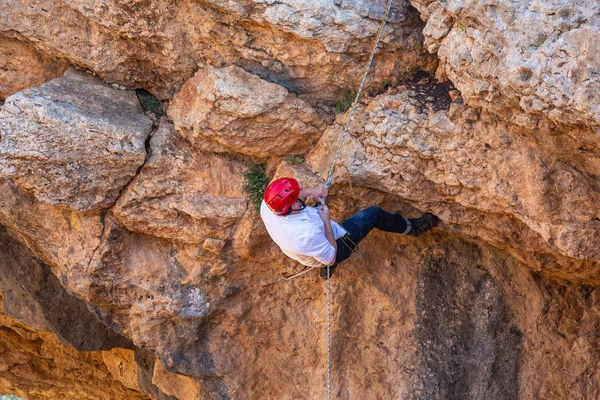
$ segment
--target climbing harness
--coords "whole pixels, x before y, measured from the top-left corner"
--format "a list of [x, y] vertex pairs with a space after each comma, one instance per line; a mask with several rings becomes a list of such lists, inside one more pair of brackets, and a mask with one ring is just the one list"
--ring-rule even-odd
[[356, 252], [358, 249], [358, 245], [354, 242], [349, 234], [347, 234], [340, 238], [340, 240], [348, 249], [352, 253]]
[[[327, 180], [325, 183], [326, 186], [331, 186], [333, 178], [333, 174], [337, 159], [343, 144], [355, 110], [359, 100], [379, 43], [390, 11], [393, 0], [388, 0], [387, 7], [378, 32], [377, 38], [372, 51], [360, 86], [358, 90], [342, 135], [337, 149], [333, 159]], [[327, 388], [328, 400], [331, 400], [331, 300], [330, 267], [328, 264], [327, 269]], [[323, 197], [322, 204], [325, 204], [326, 198]]]

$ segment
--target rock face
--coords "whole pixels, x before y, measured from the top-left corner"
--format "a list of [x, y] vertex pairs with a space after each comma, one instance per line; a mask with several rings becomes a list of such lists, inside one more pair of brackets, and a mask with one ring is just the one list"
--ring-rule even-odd
[[[131, 342], [101, 324], [88, 309], [86, 303], [68, 294], [48, 268], [31, 256], [26, 248], [11, 238], [1, 229], [0, 234], [0, 330], [0, 392], [31, 399], [60, 398], [79, 398], [83, 399], [116, 398], [141, 399], [149, 398], [138, 391], [130, 390], [113, 377], [104, 365], [101, 350], [108, 350], [114, 347], [132, 347]], [[58, 335], [48, 332], [37, 332], [54, 330]], [[28, 326], [14, 319], [23, 320]]]
[[4, 315], [0, 315], [0, 320], [3, 328], [0, 332], [0, 390], [3, 394], [9, 393], [22, 398], [33, 399], [62, 398], [97, 399], [123, 398], [132, 399], [149, 399], [150, 397], [129, 389], [113, 378], [104, 365], [101, 353], [97, 352], [80, 353], [70, 347], [58, 343], [53, 334], [36, 332], [21, 323]]
[[575, 126], [584, 126], [600, 133], [600, 79], [598, 75], [600, 36], [600, 6], [595, 2], [580, 2], [574, 3], [529, 1], [512, 4], [501, 1], [427, 1], [415, 0], [414, 4], [427, 22], [424, 32], [426, 46], [430, 52], [437, 52], [449, 77], [461, 91], [467, 104], [487, 109], [522, 126], [532, 129], [558, 126], [563, 129]]
[[320, 136], [320, 129], [325, 127], [324, 122], [310, 105], [291, 94], [283, 87], [263, 80], [236, 67], [228, 67], [220, 69], [210, 68], [200, 71], [184, 85], [182, 89], [174, 98], [169, 110], [169, 116], [174, 122], [176, 129], [194, 143], [198, 143], [208, 150], [221, 152], [228, 151], [264, 158], [291, 153], [302, 153]]
[[[39, 55], [91, 70], [89, 74], [70, 69], [60, 78], [10, 95], [0, 108], [0, 285], [5, 313], [0, 318], [0, 390], [30, 397], [196, 399], [323, 399], [327, 394], [327, 291], [315, 270], [290, 281], [283, 278], [302, 269], [274, 245], [242, 189], [248, 166], [263, 162], [267, 177], [296, 176], [306, 187], [324, 182], [349, 113], [334, 115], [332, 105], [343, 91], [357, 88], [386, 2], [380, 0], [290, 1], [73, 1], [0, 1], [0, 32]], [[327, 201], [334, 219], [341, 222], [366, 206], [376, 205], [411, 218], [431, 210], [443, 221], [436, 230], [418, 238], [373, 231], [333, 276], [331, 309], [332, 395], [341, 399], [595, 399], [600, 397], [600, 295], [600, 152], [598, 144], [598, 55], [593, 51], [598, 29], [598, 6], [593, 2], [563, 3], [413, 0], [416, 11], [405, 1], [396, 1], [365, 93], [356, 110]], [[145, 97], [145, 113], [132, 89], [144, 89], [159, 96], [168, 115], [160, 116], [157, 98]], [[72, 366], [89, 361], [89, 372], [65, 371], [60, 361], [65, 354]], [[38, 69], [37, 56], [25, 59], [25, 72]], [[56, 349], [56, 339], [88, 353]]]
[[[296, 93], [304, 93], [315, 100], [335, 100], [342, 90], [356, 87], [365, 60], [384, 10], [385, 1], [296, 2], [298, 1], [270, 2], [247, 0], [232, 3], [212, 0], [179, 2], [159, 1], [132, 3], [128, 1], [89, 2], [85, 1], [66, 2], [57, 1], [2, 1], [3, 16], [0, 20], [0, 31], [16, 31], [44, 52], [68, 60], [75, 65], [93, 70], [106, 80], [130, 87], [143, 87], [163, 98], [171, 97], [200, 65], [237, 65], [251, 72], [282, 84]], [[432, 68], [435, 59], [427, 56], [421, 45], [420, 21], [416, 12], [405, 0], [396, 2], [373, 79], [377, 83], [383, 78], [391, 81], [396, 73], [408, 72], [417, 67]]]
[[[589, 351], [598, 344], [598, 339], [587, 330], [598, 324], [598, 315], [593, 304], [597, 301], [597, 291], [588, 286], [567, 287], [541, 279], [538, 274], [530, 274], [485, 247], [475, 248], [469, 244], [463, 249], [470, 255], [466, 258], [435, 247], [422, 253], [418, 267], [421, 272], [417, 281], [416, 306], [417, 319], [415, 331], [419, 371], [414, 398], [427, 399], [464, 398], [491, 398], [495, 399], [572, 397], [583, 399], [592, 398], [597, 395], [599, 389], [586, 387], [585, 373], [570, 375], [565, 371], [580, 371], [589, 368], [591, 381], [597, 382], [597, 359]], [[546, 324], [541, 328], [535, 321], [562, 321], [549, 330]], [[442, 241], [444, 248], [459, 249], [461, 244]], [[539, 377], [539, 370], [548, 371], [548, 376]], [[505, 296], [509, 285], [513, 296]], [[547, 346], [548, 341], [555, 343], [550, 350]], [[571, 338], [564, 341], [561, 336]]]
[[134, 93], [115, 90], [84, 73], [70, 70], [62, 78], [56, 79], [38, 88], [29, 89], [8, 98], [0, 115], [0, 166], [3, 176], [11, 178], [26, 190], [31, 192], [40, 200], [46, 203], [67, 207], [79, 211], [91, 211], [105, 208], [115, 202], [120, 190], [135, 174], [138, 167], [144, 162], [145, 154], [144, 142], [151, 130], [151, 120], [145, 116]]
[[51, 59], [38, 51], [28, 43], [17, 39], [0, 34], [0, 100], [4, 100], [7, 97], [15, 93], [30, 87], [41, 85], [47, 81], [62, 75], [66, 68], [65, 64]]
[[[85, 302], [67, 293], [58, 280], [51, 272], [49, 267], [31, 257], [27, 249], [9, 236], [4, 229], [0, 229], [0, 252], [2, 265], [0, 269], [0, 288], [3, 294], [3, 304], [4, 312], [9, 316], [25, 322], [29, 326], [38, 330], [53, 331], [61, 342], [67, 344], [80, 351], [94, 351], [109, 350], [115, 347], [126, 348], [132, 348], [131, 342], [123, 336], [117, 334], [101, 323], [88, 309]], [[87, 333], [94, 332], [94, 336]]]
[[209, 153], [198, 151], [176, 133], [171, 123], [164, 121], [151, 139], [152, 153], [139, 174], [121, 196], [115, 210], [116, 217], [130, 230], [187, 243], [202, 243], [211, 239], [223, 241], [229, 239], [233, 227], [242, 217], [246, 209], [245, 195], [241, 191], [241, 184], [245, 167], [244, 163]]
[[[547, 268], [566, 278], [598, 284], [600, 225], [597, 205], [600, 195], [597, 184], [600, 158], [589, 154], [581, 157], [577, 142], [557, 139], [541, 142], [532, 138], [533, 133], [499, 121], [470, 107], [454, 103], [446, 110], [435, 111], [438, 101], [428, 104], [415, 89], [407, 89], [394, 94], [380, 96], [356, 113], [356, 121], [351, 130], [352, 135], [340, 154], [339, 162], [347, 166], [354, 183], [399, 195], [418, 207], [435, 213], [462, 233], [477, 232], [476, 236], [500, 247], [511, 247], [527, 251], [527, 258], [536, 253], [531, 260], [532, 268]], [[336, 124], [328, 130], [308, 158], [310, 164], [325, 177], [332, 155], [331, 150], [341, 136], [342, 124]], [[557, 254], [553, 264], [541, 254]], [[339, 181], [343, 181], [344, 170], [340, 170]], [[581, 265], [587, 265], [584, 274]], [[507, 209], [511, 217], [506, 219]]]

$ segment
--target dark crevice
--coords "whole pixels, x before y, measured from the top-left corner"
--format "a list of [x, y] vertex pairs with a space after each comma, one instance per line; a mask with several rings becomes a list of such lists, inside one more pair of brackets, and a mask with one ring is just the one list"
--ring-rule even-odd
[[88, 263], [88, 269], [91, 264], [98, 250], [103, 243], [104, 239], [106, 236], [106, 216], [109, 211], [114, 208], [116, 204], [122, 195], [129, 186], [140, 173], [152, 154], [151, 145], [151, 140], [153, 135], [158, 128], [156, 125], [153, 125], [152, 131], [148, 135], [145, 140], [144, 147], [145, 145], [145, 158], [142, 164], [138, 166], [135, 173], [129, 180], [120, 190], [114, 201], [110, 205], [107, 210], [101, 213], [100, 216], [102, 226], [102, 230], [100, 235], [99, 242], [95, 249], [93, 250]]
[[148, 135], [145, 140], [144, 147], [145, 145], [145, 158], [142, 164], [138, 166], [138, 167], [135, 173], [121, 189], [112, 204], [107, 208], [109, 209], [113, 208], [120, 198], [124, 192], [128, 187], [140, 173], [143, 168], [151, 156], [152, 155], [151, 144], [151, 140], [153, 135], [159, 127], [153, 125], [152, 131]]
[[450, 91], [455, 90], [452, 81], [438, 82], [432, 74], [424, 71], [418, 71], [413, 75], [398, 84], [404, 86], [405, 90], [409, 90], [414, 92], [414, 96], [410, 96], [419, 102], [420, 106], [418, 108], [421, 113], [426, 112], [429, 107], [435, 112], [440, 111], [448, 111], [453, 100], [450, 96]]
[[476, 398], [513, 399], [518, 397], [519, 356], [522, 350], [523, 334], [513, 322], [500, 285], [482, 262], [482, 250], [475, 245], [465, 243], [461, 250], [458, 245], [447, 246], [445, 251], [432, 249], [422, 254], [418, 264], [419, 272], [416, 297], [416, 310], [418, 318], [415, 325], [419, 374], [416, 380], [417, 399], [453, 399]]
[[157, 119], [161, 117], [165, 114], [164, 108], [161, 101], [148, 91], [144, 89], [136, 89], [136, 94], [142, 108], [146, 113], [150, 112], [154, 114]]
[[138, 384], [143, 391], [151, 395], [155, 400], [176, 400], [176, 398], [167, 395], [163, 392], [155, 385], [152, 382], [152, 378], [154, 373], [155, 357], [150, 351], [139, 348], [135, 350], [135, 361], [139, 368], [138, 379]]

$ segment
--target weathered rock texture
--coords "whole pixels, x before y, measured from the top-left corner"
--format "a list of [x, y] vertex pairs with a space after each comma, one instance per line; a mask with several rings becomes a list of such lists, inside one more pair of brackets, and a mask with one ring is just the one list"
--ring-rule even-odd
[[[127, 1], [113, 0], [106, 2], [74, 1], [3, 1], [0, 6], [3, 11], [0, 21], [0, 31], [16, 31], [42, 51], [94, 71], [108, 81], [122, 84], [128, 87], [143, 87], [164, 98], [172, 96], [199, 66], [207, 64], [218, 66], [233, 64], [282, 84], [296, 93], [304, 93], [315, 100], [335, 100], [342, 89], [356, 88], [366, 58], [385, 6], [385, 1], [325, 1], [303, 2], [288, 0], [281, 2], [246, 0], [239, 2], [225, 2], [213, 0], [176, 2], [162, 1]], [[434, 59], [428, 56], [422, 47], [421, 22], [416, 11], [405, 0], [396, 2], [373, 76], [374, 82], [421, 67], [432, 68]]]
[[[134, 348], [130, 340], [117, 333], [99, 321], [96, 308], [90, 310], [85, 302], [67, 292], [51, 272], [49, 267], [33, 257], [27, 248], [10, 237], [4, 229], [0, 228], [0, 318], [3, 325], [0, 337], [0, 351], [2, 358], [0, 365], [0, 392], [18, 394], [25, 398], [147, 398], [144, 393], [161, 400], [174, 400], [152, 383], [155, 359], [145, 351]], [[169, 374], [174, 379], [184, 379], [176, 374]], [[86, 352], [79, 354], [75, 350]], [[26, 326], [16, 320], [24, 322]]]
[[125, 185], [129, 182], [145, 159], [145, 141], [151, 129], [151, 121], [143, 113], [134, 93], [112, 89], [93, 77], [71, 70], [62, 77], [39, 87], [21, 92], [8, 98], [0, 113], [0, 187], [0, 221], [13, 235], [33, 249], [38, 257], [50, 265], [62, 281], [71, 275], [71, 290], [82, 295], [84, 288], [74, 288], [87, 285], [84, 272], [99, 242], [102, 231], [102, 216], [97, 212], [112, 205]]
[[77, 398], [82, 399], [112, 399], [116, 398], [139, 399], [150, 399], [146, 395], [129, 389], [113, 378], [103, 363], [102, 354], [98, 352], [78, 352], [72, 348], [59, 343], [52, 333], [36, 332], [25, 325], [3, 314], [0, 314], [0, 375], [0, 392], [7, 393], [26, 399], [46, 399], [50, 398], [63, 399]]
[[66, 64], [51, 59], [38, 51], [29, 43], [10, 37], [0, 34], [0, 100], [4, 100], [7, 97], [15, 93], [28, 88], [41, 85], [47, 81], [62, 75], [66, 68]]
[[597, 50], [600, 46], [600, 4], [591, 1], [564, 2], [526, 1], [515, 3], [494, 0], [482, 2], [476, 0], [448, 1], [416, 0], [412, 2], [427, 22], [424, 32], [426, 46], [430, 52], [437, 52], [449, 77], [461, 91], [468, 104], [490, 110], [524, 127], [546, 129], [557, 125], [563, 130], [577, 125], [591, 128], [600, 134], [600, 77], [599, 72], [600, 56]]
[[246, 210], [246, 200], [239, 183], [243, 181], [243, 173], [246, 168], [243, 162], [200, 151], [192, 146], [175, 132], [172, 124], [163, 120], [159, 128], [154, 134], [150, 143], [152, 152], [145, 165], [120, 198], [115, 210], [116, 217], [130, 230], [187, 243], [200, 243], [212, 239], [223, 241], [229, 239], [232, 229], [241, 218]]
[[282, 86], [267, 82], [234, 66], [220, 69], [210, 68], [200, 71], [184, 85], [181, 91], [174, 97], [169, 110], [169, 116], [174, 122], [176, 129], [191, 141], [199, 144], [208, 150], [221, 152], [228, 151], [264, 158], [291, 153], [300, 153], [306, 151], [316, 140], [325, 126], [325, 122], [310, 105], [291, 94]]
[[[348, 114], [333, 115], [331, 105], [343, 90], [357, 88], [384, 6], [384, 1], [143, 1], [0, 2], [0, 30], [44, 55], [91, 71], [93, 75], [70, 70], [62, 77], [12, 95], [0, 109], [0, 220], [6, 260], [0, 264], [6, 311], [37, 328], [53, 330], [60, 339], [81, 349], [110, 351], [83, 355], [94, 365], [106, 365], [90, 376], [90, 390], [77, 398], [98, 397], [96, 382], [106, 378], [124, 393], [146, 393], [155, 399], [322, 398], [326, 396], [327, 296], [315, 271], [287, 282], [281, 279], [301, 268], [280, 252], [241, 191], [244, 172], [251, 162], [264, 161], [269, 177], [296, 176], [307, 186], [323, 182]], [[441, 217], [440, 229], [419, 238], [373, 232], [336, 271], [332, 283], [332, 385], [334, 398], [473, 399], [595, 399], [600, 397], [600, 296], [600, 153], [598, 143], [598, 55], [593, 51], [598, 29], [598, 6], [592, 2], [564, 3], [414, 0], [418, 13], [403, 1], [397, 1], [371, 74], [369, 90], [356, 112], [327, 201], [338, 222], [373, 204], [412, 218], [430, 210]], [[0, 362], [0, 382], [8, 388], [29, 388], [31, 371], [12, 360], [49, 360], [39, 335], [20, 326], [19, 331], [34, 342], [26, 356], [15, 350]], [[133, 91], [102, 83], [94, 73], [109, 82], [157, 93], [168, 113], [154, 123], [144, 114]], [[437, 64], [441, 84], [428, 75]], [[43, 374], [43, 382], [69, 377]], [[0, 322], [12, 328], [17, 322], [4, 316]], [[76, 310], [63, 318], [56, 310]]]
[[[32, 257], [27, 249], [10, 237], [1, 228], [0, 233], [0, 349], [0, 392], [13, 394], [28, 399], [63, 398], [98, 399], [124, 398], [135, 399], [149, 398], [138, 391], [129, 390], [114, 379], [104, 365], [102, 355], [98, 350], [109, 350], [114, 347], [131, 347], [130, 341], [101, 324], [89, 310], [84, 302], [67, 293], [47, 267]], [[23, 321], [26, 325], [13, 318]]]
[[144, 142], [151, 130], [151, 120], [144, 115], [134, 92], [114, 90], [90, 75], [70, 69], [65, 75], [40, 87], [26, 90], [8, 98], [0, 115], [0, 166], [3, 177], [10, 177], [24, 189], [33, 193], [38, 199], [47, 203], [82, 211], [87, 211], [105, 208], [114, 202], [121, 189], [134, 175], [145, 159]]
[[[124, 337], [114, 332], [101, 323], [88, 308], [85, 302], [67, 293], [58, 280], [51, 272], [50, 268], [32, 257], [26, 248], [10, 237], [3, 228], [0, 228], [0, 288], [3, 294], [3, 308], [6, 315], [22, 321], [29, 326], [38, 330], [51, 331], [55, 333], [60, 341], [80, 351], [94, 351], [109, 350], [116, 347], [125, 348], [132, 348], [131, 342]], [[95, 332], [91, 336], [88, 332]]]
[[[421, 209], [432, 211], [464, 234], [476, 236], [497, 246], [526, 250], [523, 256], [534, 269], [546, 269], [565, 278], [595, 284], [600, 283], [600, 210], [595, 206], [600, 199], [598, 180], [600, 173], [600, 158], [587, 152], [582, 156], [578, 142], [561, 137], [536, 138], [533, 132], [495, 120], [492, 116], [479, 113], [477, 109], [455, 103], [447, 110], [437, 110], [439, 98], [430, 103], [418, 90], [406, 89], [394, 94], [382, 95], [357, 111], [348, 141], [341, 151], [339, 162], [347, 166], [354, 183], [399, 195]], [[331, 150], [340, 138], [343, 126], [341, 118], [324, 135], [308, 158], [310, 164], [325, 177], [333, 155]], [[340, 169], [338, 181], [342, 181], [346, 170]]]

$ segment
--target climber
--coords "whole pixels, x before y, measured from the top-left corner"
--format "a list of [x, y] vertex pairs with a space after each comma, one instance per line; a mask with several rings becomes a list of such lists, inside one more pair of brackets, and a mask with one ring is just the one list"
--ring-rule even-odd
[[321, 267], [329, 265], [329, 278], [340, 262], [348, 258], [357, 248], [358, 243], [374, 228], [384, 231], [413, 236], [419, 236], [437, 225], [439, 219], [429, 212], [416, 219], [406, 219], [399, 214], [389, 213], [378, 207], [374, 206], [362, 210], [340, 224], [330, 219], [328, 206], [306, 207], [305, 200], [310, 196], [322, 201], [326, 196], [329, 188], [325, 185], [303, 189], [296, 179], [285, 177], [271, 182], [266, 189], [260, 211], [261, 217], [270, 236], [286, 255], [307, 267], [320, 267], [320, 276], [328, 280], [327, 267]]

